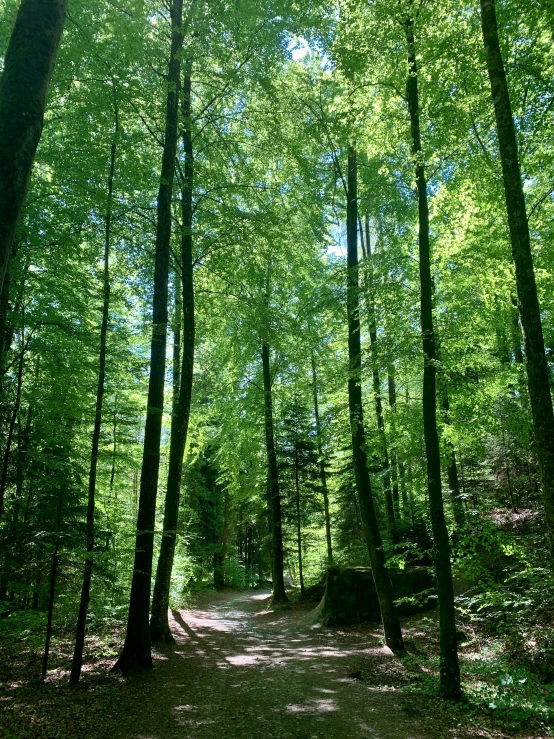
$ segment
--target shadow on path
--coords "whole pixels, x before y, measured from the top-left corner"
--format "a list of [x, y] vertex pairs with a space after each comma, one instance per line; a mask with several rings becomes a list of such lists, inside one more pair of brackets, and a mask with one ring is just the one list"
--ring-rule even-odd
[[176, 642], [174, 647], [156, 655], [155, 668], [146, 688], [145, 701], [138, 706], [128, 736], [143, 739], [217, 739], [221, 737], [259, 739], [267, 737], [309, 739], [316, 737], [366, 739], [461, 739], [462, 735], [453, 726], [437, 725], [433, 709], [420, 697], [404, 696], [397, 687], [408, 680], [403, 667], [382, 644], [379, 631], [369, 626], [346, 630], [302, 629], [298, 624], [298, 614], [290, 613], [276, 616], [267, 610], [269, 593], [233, 593], [190, 611], [172, 611], [170, 623]]

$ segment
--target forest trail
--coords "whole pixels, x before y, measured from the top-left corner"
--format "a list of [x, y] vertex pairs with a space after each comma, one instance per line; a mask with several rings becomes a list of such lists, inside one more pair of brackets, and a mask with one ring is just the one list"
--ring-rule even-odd
[[138, 681], [147, 680], [131, 713], [123, 709], [119, 715], [117, 736], [142, 739], [189, 739], [291, 737], [346, 737], [374, 739], [425, 739], [469, 736], [457, 727], [459, 717], [435, 709], [420, 696], [404, 695], [396, 688], [407, 680], [402, 667], [382, 644], [378, 628], [368, 626], [337, 630], [301, 627], [299, 612], [273, 613], [267, 609], [269, 592], [212, 594], [193, 610], [173, 611], [171, 625], [176, 641], [175, 648], [156, 654], [153, 674]]

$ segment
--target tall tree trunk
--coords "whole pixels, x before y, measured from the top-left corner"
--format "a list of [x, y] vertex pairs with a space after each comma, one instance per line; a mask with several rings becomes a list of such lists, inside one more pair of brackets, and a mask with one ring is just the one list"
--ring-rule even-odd
[[171, 0], [171, 53], [167, 78], [167, 94], [165, 134], [157, 207], [157, 223], [151, 347], [151, 359], [137, 523], [135, 555], [126, 637], [122, 653], [114, 668], [127, 672], [136, 668], [148, 668], [152, 666], [149, 614], [156, 504], [164, 396], [168, 310], [168, 287], [171, 228], [171, 208], [178, 135], [178, 127], [181, 57], [183, 42], [182, 16], [183, 0]]
[[[114, 404], [112, 422], [112, 458], [110, 474], [109, 488], [110, 496], [114, 493], [114, 484], [116, 471], [117, 451], [117, 392], [114, 397]], [[117, 499], [117, 491], [115, 491], [114, 499]]]
[[[456, 525], [459, 528], [465, 524], [465, 514], [461, 497], [455, 449], [450, 440], [446, 439], [444, 444], [445, 448], [446, 463], [448, 483], [451, 496], [452, 511]], [[449, 416], [450, 408], [448, 390], [445, 382], [442, 391], [442, 402], [443, 418], [445, 425], [450, 425], [450, 420]]]
[[175, 276], [175, 286], [173, 332], [173, 349], [172, 382], [173, 391], [172, 408], [174, 411], [177, 407], [180, 393], [181, 379], [181, 357], [182, 341], [181, 337], [182, 331], [183, 313], [182, 290], [182, 284], [181, 275], [176, 273]]
[[27, 415], [24, 429], [19, 426], [19, 436], [17, 462], [16, 481], [16, 493], [14, 505], [13, 516], [14, 525], [18, 523], [23, 497], [25, 478], [28, 465], [28, 456], [31, 434], [31, 428], [34, 412], [34, 408], [31, 403], [27, 410]]
[[[400, 517], [400, 500], [398, 467], [400, 463], [396, 447], [397, 426], [396, 425], [396, 398], [395, 367], [393, 362], [387, 365], [387, 378], [389, 406], [393, 412], [392, 415], [392, 436], [394, 441], [391, 445], [391, 460], [392, 494], [395, 512], [395, 518]], [[405, 509], [403, 501], [403, 514]]]
[[511, 303], [512, 303], [512, 307], [510, 311], [510, 329], [512, 345], [514, 356], [514, 362], [517, 364], [523, 364], [524, 362], [523, 354], [521, 344], [521, 340], [522, 336], [519, 321], [519, 315], [517, 299], [515, 296], [512, 296]]
[[21, 0], [4, 61], [4, 67], [0, 82], [0, 295], [9, 264], [17, 225], [26, 199], [35, 154], [42, 132], [48, 91], [67, 10], [67, 0]]
[[169, 465], [162, 537], [154, 587], [150, 628], [152, 641], [173, 642], [169, 626], [168, 615], [170, 588], [176, 541], [183, 460], [187, 436], [190, 413], [193, 378], [195, 332], [192, 237], [194, 162], [193, 157], [191, 119], [191, 79], [189, 62], [184, 76], [182, 109], [184, 126], [183, 140], [185, 157], [184, 178], [181, 201], [182, 207], [182, 227], [181, 250], [183, 324], [182, 337], [183, 344], [179, 394], [172, 414]]
[[[42, 668], [42, 676], [45, 677], [47, 672], [48, 661], [52, 630], [53, 620], [53, 610], [55, 598], [55, 590], [57, 578], [57, 572], [59, 561], [59, 550], [61, 538], [62, 504], [63, 506], [63, 486], [59, 488], [58, 500], [57, 523], [57, 530], [50, 574], [49, 595], [47, 618], [47, 626]], [[37, 597], [37, 603], [33, 602], [33, 608], [36, 608], [38, 604], [38, 594]]]
[[410, 503], [408, 494], [406, 486], [406, 472], [404, 462], [399, 458], [398, 466], [400, 494], [402, 502], [402, 509], [404, 517], [408, 517], [404, 514], [409, 512], [413, 520], [413, 510]]
[[436, 367], [437, 355], [433, 319], [433, 285], [431, 273], [431, 261], [429, 231], [429, 213], [425, 169], [421, 144], [419, 110], [418, 73], [416, 58], [413, 20], [411, 16], [406, 22], [406, 34], [409, 72], [406, 89], [411, 128], [412, 151], [418, 198], [419, 234], [419, 264], [421, 295], [421, 325], [424, 360], [423, 389], [423, 419], [427, 466], [427, 480], [431, 523], [434, 540], [434, 552], [439, 606], [441, 663], [440, 670], [440, 689], [443, 697], [458, 699], [460, 695], [460, 678], [457, 649], [457, 638], [448, 530], [445, 522], [441, 483], [440, 454], [436, 407]]
[[324, 510], [326, 534], [327, 554], [327, 562], [329, 566], [333, 566], [333, 558], [329, 504], [326, 469], [323, 453], [321, 429], [319, 413], [316, 366], [313, 351], [311, 358], [312, 368], [313, 391], [314, 407], [314, 411], [316, 426], [316, 433], [320, 472], [321, 486], [324, 504]]
[[489, 78], [495, 113], [511, 244], [515, 271], [518, 302], [526, 361], [528, 386], [536, 443], [536, 450], [542, 485], [551, 558], [554, 565], [554, 418], [538, 297], [533, 262], [529, 229], [519, 161], [518, 147], [505, 71], [500, 49], [494, 0], [480, 0], [481, 10], [481, 23]]
[[272, 603], [276, 605], [289, 604], [285, 589], [283, 572], [284, 562], [282, 532], [281, 499], [274, 436], [272, 387], [270, 367], [270, 347], [264, 339], [261, 348], [264, 395], [265, 433], [268, 468], [268, 477], [269, 499], [271, 518], [273, 553], [272, 561], [273, 587]]
[[10, 270], [7, 269], [0, 293], [0, 388], [2, 380], [5, 358], [6, 355], [9, 350], [8, 341], [8, 318], [10, 311], [10, 304], [9, 304], [11, 280], [10, 279]]
[[398, 543], [395, 518], [394, 504], [391, 487], [390, 463], [386, 435], [383, 412], [378, 354], [376, 316], [373, 289], [373, 273], [369, 222], [369, 218], [366, 214], [365, 221], [365, 245], [364, 241], [364, 231], [360, 218], [359, 220], [360, 234], [363, 256], [368, 265], [370, 274], [365, 286], [371, 353], [373, 389], [376, 417], [379, 434], [383, 464], [383, 474], [386, 514], [389, 533], [393, 542]]
[[79, 681], [82, 667], [86, 620], [91, 587], [95, 538], [94, 525], [95, 503], [98, 457], [102, 421], [105, 386], [107, 341], [110, 301], [110, 264], [111, 232], [115, 167], [119, 134], [119, 119], [116, 93], [114, 87], [114, 130], [110, 153], [110, 161], [108, 179], [104, 242], [103, 303], [102, 321], [100, 335], [99, 366], [94, 425], [93, 429], [89, 475], [86, 528], [87, 542], [87, 555], [85, 560], [79, 610], [76, 627], [75, 644], [69, 681], [70, 685], [76, 685]]
[[357, 222], [357, 159], [355, 150], [349, 146], [348, 155], [347, 201], [347, 299], [349, 368], [348, 385], [349, 411], [356, 486], [364, 534], [382, 616], [386, 644], [395, 653], [405, 652], [399, 618], [394, 602], [393, 590], [386, 567], [381, 538], [374, 507], [371, 485], [367, 464], [366, 444], [363, 414], [361, 380], [361, 344], [359, 310], [359, 288]]
[[24, 335], [22, 328], [21, 335], [21, 351], [18, 366], [17, 382], [16, 397], [11, 416], [6, 445], [4, 452], [0, 482], [0, 522], [3, 515], [5, 494], [11, 449], [15, 427], [20, 408], [25, 350]]
[[501, 423], [502, 433], [502, 445], [504, 456], [506, 468], [506, 472], [510, 505], [514, 514], [518, 512], [516, 507], [511, 480], [509, 459], [507, 451], [503, 421], [502, 416], [500, 419]]
[[222, 589], [225, 585], [225, 566], [227, 555], [228, 541], [229, 537], [230, 515], [230, 497], [227, 490], [224, 494], [224, 517], [222, 537], [220, 561], [220, 573], [219, 575]]
[[301, 518], [300, 492], [299, 473], [298, 444], [295, 441], [295, 501], [297, 525], [297, 544], [299, 568], [299, 577], [301, 593], [303, 595], [305, 591], [303, 572], [302, 543]]

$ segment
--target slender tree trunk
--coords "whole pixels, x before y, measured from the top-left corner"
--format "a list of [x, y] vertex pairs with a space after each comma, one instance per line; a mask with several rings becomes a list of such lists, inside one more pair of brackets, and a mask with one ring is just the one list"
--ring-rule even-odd
[[152, 640], [170, 643], [174, 640], [169, 629], [168, 615], [170, 588], [176, 541], [184, 451], [186, 444], [192, 395], [195, 333], [192, 238], [194, 160], [193, 155], [191, 121], [191, 87], [190, 64], [188, 62], [183, 84], [183, 105], [185, 168], [182, 195], [182, 227], [181, 250], [183, 322], [183, 344], [179, 394], [172, 414], [169, 465], [162, 537], [154, 587], [150, 627]]
[[[516, 507], [511, 480], [509, 461], [506, 445], [505, 434], [503, 424], [502, 426], [502, 444], [504, 455], [506, 467], [506, 472], [510, 504], [513, 513], [518, 513]], [[501, 425], [503, 420], [501, 417]]]
[[80, 602], [76, 628], [75, 643], [69, 685], [76, 685], [79, 681], [82, 667], [86, 622], [91, 587], [95, 538], [94, 525], [97, 470], [105, 388], [107, 341], [110, 301], [110, 260], [114, 178], [119, 132], [119, 119], [116, 93], [114, 87], [114, 131], [111, 147], [108, 180], [104, 243], [103, 307], [100, 337], [99, 366], [94, 425], [92, 439], [89, 475], [86, 528], [87, 536], [87, 555], [85, 560]]
[[394, 595], [389, 575], [386, 569], [381, 537], [378, 526], [374, 506], [370, 479], [367, 465], [366, 444], [363, 414], [361, 380], [361, 346], [359, 308], [358, 242], [357, 235], [357, 160], [355, 150], [349, 146], [348, 157], [347, 203], [347, 298], [349, 369], [348, 385], [349, 411], [357, 495], [361, 514], [364, 535], [366, 543], [382, 616], [386, 644], [395, 653], [405, 652], [399, 618], [394, 602]]
[[25, 352], [24, 335], [22, 329], [21, 338], [21, 351], [18, 366], [16, 398], [12, 412], [4, 454], [0, 482], [0, 522], [3, 515], [5, 494], [11, 449], [15, 427], [20, 407], [24, 360]]
[[[114, 484], [116, 471], [117, 451], [117, 392], [114, 397], [114, 403], [112, 423], [112, 438], [113, 442], [112, 453], [112, 460], [111, 465], [109, 486], [110, 496], [114, 493]], [[114, 499], [117, 499], [117, 490], [114, 495]]]
[[392, 493], [395, 515], [395, 519], [400, 517], [400, 504], [399, 481], [398, 472], [399, 460], [396, 448], [396, 438], [397, 434], [396, 417], [396, 396], [395, 373], [395, 368], [393, 363], [387, 365], [387, 377], [389, 406], [392, 411], [392, 436], [394, 440], [391, 446]]
[[230, 497], [227, 491], [224, 492], [224, 520], [222, 541], [221, 550], [221, 571], [222, 587], [225, 587], [225, 572], [227, 553], [229, 535], [230, 519]]
[[373, 289], [373, 273], [369, 222], [369, 218], [366, 214], [365, 223], [365, 245], [361, 220], [359, 219], [360, 234], [363, 256], [369, 267], [370, 273], [368, 282], [365, 286], [365, 290], [368, 313], [368, 323], [371, 352], [373, 389], [376, 417], [380, 440], [383, 464], [383, 474], [386, 514], [389, 533], [394, 544], [398, 543], [395, 518], [394, 504], [391, 487], [390, 465], [384, 420], [382, 402], [377, 340], [377, 333], [376, 316]]
[[148, 668], [152, 666], [149, 614], [156, 504], [164, 396], [168, 310], [168, 287], [171, 228], [171, 208], [177, 146], [181, 56], [183, 41], [182, 16], [183, 0], [173, 0], [171, 6], [171, 52], [168, 76], [165, 136], [157, 208], [157, 224], [153, 306], [153, 322], [151, 344], [151, 360], [137, 524], [135, 556], [126, 637], [122, 653], [114, 668], [127, 672], [136, 668]]
[[0, 295], [9, 265], [16, 229], [26, 198], [35, 154], [42, 132], [48, 91], [66, 14], [67, 0], [21, 0], [4, 61], [4, 67], [0, 81]]
[[324, 510], [326, 533], [327, 555], [327, 560], [328, 566], [333, 566], [333, 557], [329, 505], [329, 501], [327, 483], [327, 478], [323, 453], [318, 401], [317, 380], [316, 368], [314, 355], [312, 351], [311, 361], [312, 365], [313, 393], [314, 403], [314, 411], [316, 426], [316, 433], [320, 472], [321, 487], [324, 503]]
[[10, 348], [8, 345], [8, 318], [10, 311], [10, 306], [9, 302], [11, 281], [9, 268], [7, 269], [0, 293], [0, 382], [1, 384], [3, 374], [5, 357]]
[[418, 198], [419, 232], [419, 263], [421, 294], [421, 324], [424, 359], [423, 394], [423, 419], [427, 466], [427, 478], [431, 524], [433, 531], [439, 605], [441, 663], [440, 672], [440, 689], [443, 697], [455, 699], [460, 698], [460, 678], [457, 649], [457, 638], [448, 531], [445, 520], [441, 484], [440, 454], [436, 407], [436, 369], [437, 355], [433, 319], [433, 291], [429, 231], [429, 215], [426, 180], [420, 134], [418, 76], [415, 48], [413, 20], [409, 18], [406, 23], [409, 73], [406, 88], [411, 127], [412, 150]]
[[[55, 591], [57, 576], [57, 572], [59, 561], [59, 550], [61, 538], [62, 504], [63, 506], [63, 487], [60, 487], [58, 498], [57, 525], [57, 532], [51, 566], [50, 576], [49, 597], [47, 617], [47, 626], [44, 651], [42, 669], [42, 676], [45, 677], [47, 673], [47, 669], [53, 622], [53, 610], [55, 598]], [[36, 608], [38, 604], [38, 587], [37, 590], [37, 603], [33, 602], [33, 608]]]
[[521, 344], [521, 340], [522, 336], [519, 321], [519, 315], [517, 299], [515, 296], [512, 296], [512, 308], [510, 311], [510, 321], [511, 337], [514, 356], [514, 362], [517, 364], [523, 364], [524, 362], [523, 354]]
[[541, 479], [551, 557], [554, 565], [554, 418], [548, 371], [533, 262], [529, 229], [519, 161], [517, 141], [505, 71], [500, 49], [494, 0], [480, 0], [481, 10], [481, 22], [489, 77], [495, 113], [511, 244], [515, 271], [518, 302], [526, 361], [528, 386], [535, 436], [537, 456]]
[[14, 504], [13, 519], [15, 525], [18, 522], [23, 496], [25, 477], [28, 465], [28, 455], [30, 443], [31, 428], [34, 412], [32, 403], [27, 410], [27, 415], [24, 429], [22, 429], [20, 425], [16, 478], [16, 495]]
[[413, 511], [411, 507], [407, 490], [406, 481], [406, 471], [404, 463], [400, 458], [398, 464], [400, 494], [402, 502], [402, 508], [403, 514], [406, 519], [406, 515], [409, 511], [413, 519]]
[[264, 395], [265, 431], [268, 468], [268, 476], [269, 498], [271, 514], [273, 553], [272, 561], [273, 583], [273, 590], [272, 603], [276, 605], [289, 603], [285, 590], [283, 570], [284, 563], [282, 532], [281, 499], [274, 436], [272, 388], [270, 365], [270, 347], [264, 339], [261, 348]]
[[[448, 483], [451, 497], [452, 510], [457, 528], [460, 528], [465, 524], [465, 514], [462, 500], [460, 496], [460, 488], [457, 465], [455, 450], [453, 445], [449, 439], [445, 439], [445, 449], [446, 463]], [[445, 383], [442, 389], [442, 400], [443, 420], [446, 425], [450, 425], [450, 419], [449, 415], [450, 409], [448, 390]]]
[[181, 275], [175, 274], [175, 299], [173, 327], [173, 354], [172, 377], [173, 392], [172, 407], [173, 410], [177, 409], [180, 394], [181, 376], [181, 349], [182, 341], [181, 337], [183, 317], [182, 284]]
[[299, 570], [299, 577], [301, 593], [303, 595], [305, 591], [303, 572], [302, 545], [301, 518], [300, 492], [299, 477], [299, 470], [298, 447], [297, 443], [295, 443], [295, 501], [297, 525], [297, 541]]

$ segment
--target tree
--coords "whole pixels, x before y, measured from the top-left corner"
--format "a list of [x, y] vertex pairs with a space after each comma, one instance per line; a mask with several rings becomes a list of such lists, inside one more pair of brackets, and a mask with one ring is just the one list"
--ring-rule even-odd
[[314, 415], [316, 428], [317, 448], [319, 460], [321, 487], [324, 503], [325, 526], [327, 551], [327, 559], [329, 566], [333, 565], [333, 556], [331, 530], [331, 522], [329, 508], [329, 497], [328, 493], [326, 465], [323, 454], [322, 435], [319, 411], [318, 392], [317, 377], [315, 359], [313, 351], [311, 355], [313, 391]]
[[281, 495], [274, 433], [273, 410], [272, 379], [270, 361], [270, 348], [266, 338], [262, 338], [261, 350], [264, 404], [265, 435], [267, 459], [267, 472], [268, 502], [271, 519], [273, 588], [272, 603], [277, 606], [288, 605], [288, 598], [285, 591], [283, 567], [283, 539], [282, 528]]
[[298, 565], [298, 571], [301, 593], [305, 594], [304, 565], [304, 552], [305, 548], [303, 530], [313, 519], [318, 509], [316, 494], [321, 483], [321, 472], [316, 445], [315, 432], [310, 423], [309, 412], [298, 389], [293, 390], [292, 396], [283, 401], [282, 418], [277, 438], [280, 475], [284, 497], [284, 516], [294, 522]]
[[[409, 14], [406, 20], [406, 37], [409, 67], [406, 85], [406, 95], [409, 109], [412, 152], [418, 200], [419, 230], [418, 236], [421, 307], [421, 330], [424, 359], [423, 384], [423, 422], [425, 439], [430, 516], [433, 532], [439, 603], [441, 660], [440, 681], [441, 694], [447, 698], [458, 699], [461, 693], [458, 659], [453, 587], [448, 532], [445, 522], [441, 483], [440, 453], [436, 407], [436, 390], [437, 356], [433, 312], [433, 288], [431, 272], [431, 254], [429, 230], [429, 211], [425, 167], [421, 144], [418, 79], [413, 17]], [[408, 7], [411, 12], [411, 0]]]
[[177, 141], [181, 61], [180, 57], [183, 44], [183, 0], [171, 0], [171, 47], [168, 77], [165, 134], [157, 208], [156, 257], [155, 261], [150, 374], [137, 525], [135, 557], [126, 634], [123, 650], [114, 668], [126, 672], [138, 668], [148, 668], [152, 666], [150, 630], [149, 625], [150, 595], [156, 502], [159, 467], [165, 375], [168, 304], [169, 257], [171, 233], [171, 210]]
[[359, 218], [359, 228], [363, 257], [369, 268], [368, 283], [365, 287], [370, 339], [373, 388], [375, 411], [381, 446], [381, 452], [384, 477], [385, 499], [385, 506], [389, 531], [393, 543], [398, 543], [398, 534], [395, 519], [397, 514], [391, 481], [391, 470], [383, 412], [377, 341], [377, 330], [373, 289], [373, 277], [370, 228], [368, 213], [365, 219], [365, 226]]
[[182, 229], [181, 242], [182, 322], [182, 362], [178, 376], [178, 391], [172, 413], [170, 454], [162, 539], [155, 580], [150, 627], [152, 641], [172, 641], [167, 617], [171, 577], [174, 556], [181, 484], [183, 458], [187, 436], [190, 413], [193, 377], [195, 329], [193, 270], [194, 270], [192, 225], [193, 213], [193, 194], [194, 156], [192, 143], [191, 86], [191, 62], [187, 61], [185, 72], [182, 96], [183, 138], [185, 159], [181, 195]]
[[[28, 189], [34, 157], [41, 137], [50, 82], [63, 29], [67, 7], [67, 0], [22, 0], [17, 15], [4, 61], [4, 67], [0, 81], [0, 295], [9, 266], [17, 225], [23, 209]], [[3, 334], [0, 338], [0, 346], [5, 340]]]
[[360, 372], [361, 368], [361, 349], [359, 307], [357, 187], [357, 159], [355, 151], [351, 146], [348, 151], [347, 190], [347, 290], [348, 336], [349, 365], [348, 388], [350, 423], [356, 485], [364, 532], [382, 616], [386, 644], [394, 653], [403, 653], [404, 647], [399, 618], [394, 602], [394, 596], [389, 576], [386, 569], [381, 539], [374, 508], [370, 478], [367, 465], [365, 431], [364, 426]]
[[95, 539], [95, 504], [99, 445], [103, 414], [103, 407], [105, 388], [107, 338], [110, 303], [110, 259], [114, 180], [119, 132], [119, 118], [116, 87], [113, 91], [114, 111], [114, 129], [111, 147], [107, 188], [107, 207], [105, 219], [103, 294], [102, 321], [100, 335], [99, 365], [94, 424], [92, 440], [88, 490], [87, 515], [87, 558], [85, 562], [80, 604], [76, 630], [76, 638], [70, 678], [70, 685], [77, 684], [80, 676], [85, 635], [86, 617], [89, 603], [93, 564], [93, 555]]
[[499, 150], [502, 167], [505, 198], [516, 281], [518, 304], [525, 350], [528, 388], [534, 428], [551, 557], [554, 563], [554, 420], [548, 368], [545, 351], [540, 309], [534, 271], [528, 220], [510, 97], [500, 47], [494, 0], [481, 0], [481, 25], [485, 49], [487, 67], [494, 107]]

